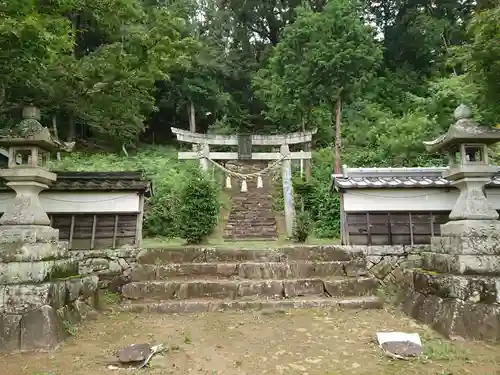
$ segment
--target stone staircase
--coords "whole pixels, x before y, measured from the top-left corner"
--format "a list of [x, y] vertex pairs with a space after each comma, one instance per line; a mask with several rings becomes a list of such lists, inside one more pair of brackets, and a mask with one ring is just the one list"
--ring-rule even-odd
[[139, 312], [143, 311], [167, 313], [220, 311], [229, 310], [306, 308], [380, 308], [382, 303], [376, 295], [378, 281], [367, 274], [366, 261], [362, 252], [345, 250], [334, 246], [328, 247], [303, 246], [299, 247], [287, 247], [275, 250], [211, 249], [190, 248], [180, 249], [157, 249], [143, 250], [130, 276], [131, 281], [122, 287], [123, 307], [125, 311]]
[[[240, 181], [235, 181], [231, 191], [232, 207], [224, 231], [223, 238], [226, 240], [273, 240], [278, 238], [277, 224], [275, 214], [273, 210], [272, 181], [269, 176], [263, 176], [263, 187], [258, 189], [256, 179], [249, 180], [247, 184], [248, 192], [241, 192], [241, 188]], [[229, 168], [232, 170], [236, 169], [241, 173], [250, 173], [262, 170], [267, 165], [260, 163], [243, 164], [240, 162], [236, 165]]]

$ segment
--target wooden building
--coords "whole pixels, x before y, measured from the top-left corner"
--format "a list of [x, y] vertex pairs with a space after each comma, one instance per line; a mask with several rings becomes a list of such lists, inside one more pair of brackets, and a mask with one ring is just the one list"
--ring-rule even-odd
[[[341, 239], [343, 244], [364, 245], [429, 244], [431, 236], [440, 236], [440, 224], [447, 223], [449, 215], [459, 194], [459, 190], [441, 177], [445, 167], [420, 168], [348, 168], [344, 166], [341, 174], [333, 176], [332, 187], [340, 193], [341, 209]], [[495, 209], [500, 211], [500, 175], [493, 177], [486, 189], [488, 199]]]
[[[141, 172], [57, 172], [57, 181], [49, 189], [40, 193], [41, 204], [49, 215], [53, 227], [60, 230], [60, 239], [69, 242], [70, 249], [99, 249], [114, 248], [126, 245], [138, 245], [142, 237], [142, 230], [144, 198], [150, 196], [152, 191], [152, 184], [143, 178]], [[13, 190], [2, 184], [0, 188], [0, 212], [4, 212], [6, 206], [15, 195]]]

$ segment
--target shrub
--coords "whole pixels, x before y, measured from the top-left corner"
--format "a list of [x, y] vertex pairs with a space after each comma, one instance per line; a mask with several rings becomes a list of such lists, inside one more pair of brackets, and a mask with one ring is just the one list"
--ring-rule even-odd
[[296, 214], [293, 235], [293, 240], [298, 243], [304, 243], [309, 236], [313, 226], [313, 216], [312, 214], [314, 210], [314, 185], [302, 178], [298, 177], [293, 179], [294, 195], [294, 199], [296, 210]]
[[213, 183], [206, 178], [202, 173], [193, 171], [192, 174], [182, 189], [180, 200], [179, 221], [179, 229], [181, 238], [185, 239], [188, 244], [199, 244], [213, 232], [216, 226], [219, 213], [219, 204], [217, 191]]
[[340, 232], [340, 203], [339, 194], [336, 192], [330, 192], [328, 187], [317, 190], [316, 197], [316, 205], [318, 212], [315, 224], [315, 233], [318, 238], [339, 238]]
[[294, 229], [293, 234], [293, 240], [298, 243], [305, 243], [311, 231], [312, 227], [312, 221], [310, 215], [306, 209], [302, 206], [296, 213]]

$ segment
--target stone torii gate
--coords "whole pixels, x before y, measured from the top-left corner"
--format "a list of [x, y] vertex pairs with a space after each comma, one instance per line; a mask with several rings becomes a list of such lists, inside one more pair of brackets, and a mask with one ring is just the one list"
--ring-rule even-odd
[[[282, 177], [286, 228], [288, 236], [292, 236], [295, 214], [293, 194], [291, 160], [302, 160], [309, 162], [311, 158], [311, 146], [312, 136], [316, 133], [317, 129], [310, 131], [284, 134], [280, 135], [253, 135], [249, 134], [229, 135], [220, 135], [196, 133], [172, 127], [171, 130], [179, 142], [192, 143], [194, 151], [177, 153], [180, 160], [188, 160], [199, 159], [201, 168], [208, 172], [208, 162], [220, 160], [251, 160], [282, 161]], [[210, 145], [219, 146], [238, 146], [238, 152], [210, 152]], [[252, 146], [280, 146], [280, 152], [253, 152]], [[306, 151], [290, 152], [289, 145], [304, 144]]]

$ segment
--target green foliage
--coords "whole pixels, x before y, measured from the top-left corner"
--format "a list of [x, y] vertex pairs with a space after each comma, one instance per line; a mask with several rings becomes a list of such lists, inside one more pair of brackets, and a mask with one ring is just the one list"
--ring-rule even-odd
[[313, 218], [311, 214], [311, 210], [314, 206], [314, 187], [312, 183], [308, 182], [301, 178], [293, 178], [294, 200], [296, 211], [295, 223], [293, 233], [293, 239], [299, 243], [304, 243], [307, 239], [312, 229], [313, 223]]
[[315, 189], [313, 183], [309, 182], [302, 178], [297, 176], [293, 178], [294, 198], [298, 205], [298, 207], [302, 206], [309, 207], [313, 204]]
[[92, 0], [62, 0], [49, 5], [36, 2], [10, 1], [6, 11], [7, 18], [0, 25], [0, 57], [10, 63], [0, 66], [3, 96], [0, 100], [0, 112], [18, 109], [26, 104], [34, 104], [61, 121], [70, 123], [70, 129], [64, 126], [60, 129], [63, 136], [73, 137], [75, 124], [83, 125], [99, 141], [108, 145], [135, 144], [145, 128], [145, 121], [156, 108], [155, 103], [156, 80], [168, 78], [169, 72], [189, 63], [186, 52], [193, 42], [190, 38], [182, 38], [179, 32], [179, 20], [165, 8], [146, 8], [137, 0], [124, 0], [103, 2]]
[[306, 182], [296, 175], [293, 180], [294, 186], [295, 203], [297, 210], [297, 226], [294, 235], [298, 240], [300, 232], [303, 237], [307, 233], [314, 231], [315, 237], [320, 238], [339, 238], [340, 219], [339, 212], [339, 197], [337, 193], [330, 191], [332, 163], [333, 157], [333, 153], [331, 149], [323, 149], [313, 153], [311, 182]]
[[210, 235], [211, 235], [216, 226], [218, 218], [220, 205], [218, 199], [217, 191], [213, 183], [205, 176], [199, 172], [192, 171], [187, 181], [182, 190], [180, 200], [179, 220], [180, 224], [180, 237], [186, 240], [188, 244], [199, 244]]
[[293, 238], [295, 242], [300, 243], [305, 243], [311, 231], [312, 227], [312, 221], [309, 212], [305, 210], [303, 205], [296, 211], [295, 222], [293, 233]]
[[166, 147], [151, 147], [143, 149], [138, 153], [127, 158], [114, 154], [94, 154], [90, 155], [74, 153], [64, 157], [60, 163], [54, 163], [51, 169], [58, 170], [85, 171], [120, 171], [143, 170], [146, 177], [152, 180], [154, 191], [154, 195], [147, 201], [144, 222], [144, 235], [150, 237], [164, 237], [171, 238], [180, 236], [179, 225], [179, 214], [182, 189], [188, 180], [192, 169], [197, 169], [197, 164], [177, 160], [176, 150]]
[[365, 86], [370, 80], [381, 58], [381, 51], [372, 36], [373, 30], [361, 20], [361, 11], [354, 2], [347, 0], [337, 0], [328, 3], [323, 12], [318, 13], [311, 11], [301, 10], [296, 21], [285, 29], [282, 39], [277, 45], [266, 67], [258, 72], [254, 80], [254, 85], [258, 93], [268, 106], [266, 113], [270, 119], [286, 121], [290, 128], [296, 127], [302, 119], [309, 119], [312, 109], [326, 103], [332, 113], [334, 105], [339, 98], [346, 99]]
[[467, 58], [473, 78], [480, 84], [481, 92], [481, 104], [485, 107], [489, 121], [496, 124], [500, 123], [500, 110], [497, 105], [500, 101], [500, 46], [498, 42], [500, 39], [500, 6], [498, 3], [496, 6], [475, 14], [468, 30], [472, 36], [472, 41], [467, 47]]

